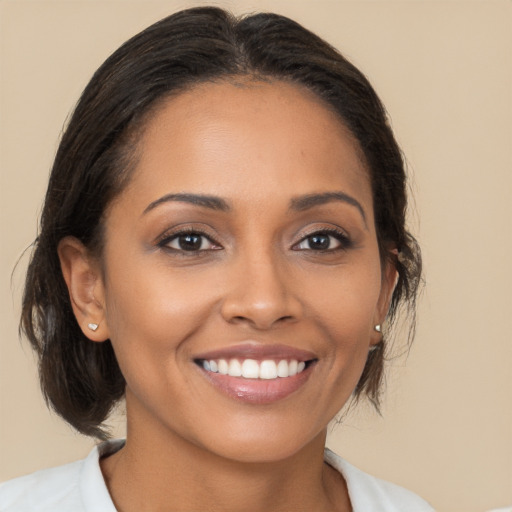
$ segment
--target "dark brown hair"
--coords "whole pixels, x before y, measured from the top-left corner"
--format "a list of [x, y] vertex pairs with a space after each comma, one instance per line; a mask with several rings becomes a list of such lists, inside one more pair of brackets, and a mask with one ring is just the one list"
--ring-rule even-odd
[[[125, 384], [110, 342], [93, 343], [83, 334], [73, 314], [68, 291], [62, 276], [57, 250], [58, 243], [65, 236], [74, 236], [92, 251], [101, 254], [102, 238], [102, 217], [108, 205], [125, 186], [133, 166], [135, 146], [144, 122], [158, 101], [205, 81], [244, 76], [289, 81], [311, 90], [332, 109], [357, 140], [369, 171], [373, 194], [377, 236], [383, 260], [392, 258], [399, 275], [388, 317], [388, 324], [392, 322], [401, 306], [405, 305], [410, 318], [414, 321], [415, 301], [421, 274], [421, 257], [415, 241], [405, 228], [406, 180], [402, 155], [389, 126], [384, 108], [365, 76], [327, 43], [292, 20], [273, 14], [259, 14], [238, 18], [218, 8], [202, 7], [182, 11], [157, 22], [122, 45], [97, 71], [84, 91], [64, 133], [53, 166], [41, 218], [39, 235], [34, 243], [24, 291], [21, 327], [38, 354], [41, 385], [46, 398], [55, 411], [80, 432], [101, 438], [107, 437], [103, 423], [116, 403], [123, 397]], [[384, 341], [371, 351], [355, 393], [356, 398], [365, 394], [378, 407], [384, 359]], [[388, 251], [391, 246], [399, 249], [399, 258]]]

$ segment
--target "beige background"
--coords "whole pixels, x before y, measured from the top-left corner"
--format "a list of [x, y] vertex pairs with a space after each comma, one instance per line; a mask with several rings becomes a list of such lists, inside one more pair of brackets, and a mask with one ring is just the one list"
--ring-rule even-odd
[[[388, 108], [396, 134], [408, 158], [412, 174], [417, 213], [411, 221], [424, 249], [427, 284], [420, 306], [418, 336], [407, 361], [394, 360], [388, 373], [388, 387], [382, 419], [363, 407], [330, 433], [329, 445], [362, 469], [415, 490], [428, 499], [441, 512], [477, 512], [512, 504], [512, 270], [512, 172], [511, 145], [512, 38], [510, 1], [251, 1], [216, 2], [237, 12], [272, 10], [289, 15], [326, 38], [356, 63], [370, 78]], [[1, 197], [0, 338], [0, 480], [82, 457], [88, 452], [93, 442], [77, 435], [47, 411], [39, 393], [34, 363], [28, 347], [18, 341], [17, 326], [21, 283], [27, 258], [22, 258], [11, 282], [11, 270], [34, 237], [48, 172], [64, 120], [95, 68], [122, 42], [142, 28], [177, 9], [198, 3], [182, 1], [35, 1], [13, 0], [0, 3], [1, 78], [0, 113]]]

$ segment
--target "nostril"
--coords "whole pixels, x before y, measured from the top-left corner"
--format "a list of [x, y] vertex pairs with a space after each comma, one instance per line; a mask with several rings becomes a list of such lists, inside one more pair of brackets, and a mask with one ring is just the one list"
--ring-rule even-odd
[[295, 317], [291, 315], [287, 315], [275, 318], [263, 318], [260, 316], [254, 317], [254, 315], [250, 316], [237, 315], [232, 317], [230, 321], [234, 323], [241, 323], [245, 322], [255, 326], [257, 328], [268, 328], [278, 324], [295, 321]]
[[290, 315], [286, 315], [288, 316], [283, 316], [275, 321], [275, 323], [282, 323], [287, 322], [294, 321], [294, 317]]
[[253, 283], [250, 289], [244, 288], [241, 283], [236, 287], [224, 296], [220, 310], [222, 317], [229, 323], [246, 323], [257, 329], [267, 329], [277, 325], [283, 325], [297, 320], [302, 314], [302, 306], [300, 301], [292, 295], [283, 291], [273, 293], [259, 283]]

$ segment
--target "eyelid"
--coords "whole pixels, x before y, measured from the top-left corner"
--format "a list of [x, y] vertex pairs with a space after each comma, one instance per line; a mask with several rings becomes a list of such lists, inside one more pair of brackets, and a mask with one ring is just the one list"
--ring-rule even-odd
[[331, 249], [327, 249], [322, 252], [333, 252], [337, 250], [344, 250], [348, 249], [353, 246], [353, 241], [349, 234], [344, 230], [338, 227], [331, 226], [333, 227], [317, 227], [302, 235], [299, 241], [295, 243], [292, 247], [293, 250], [301, 250], [306, 251], [321, 252], [321, 250], [305, 249], [295, 249], [299, 245], [312, 236], [322, 234], [332, 236], [338, 240], [341, 246]]
[[[210, 250], [216, 250], [216, 246], [214, 242], [208, 237], [203, 234], [199, 233], [182, 233], [170, 237], [167, 241], [164, 247], [171, 249], [182, 252], [191, 253], [198, 252], [202, 252]], [[190, 236], [193, 235], [200, 240], [200, 244], [199, 248], [187, 250], [180, 247], [180, 239], [185, 236]], [[204, 240], [210, 247], [203, 248]], [[178, 247], [172, 246], [177, 244]]]
[[187, 226], [182, 226], [178, 228], [172, 228], [166, 231], [155, 240], [155, 245], [161, 248], [167, 248], [170, 250], [178, 252], [187, 252], [180, 249], [169, 247], [169, 243], [173, 240], [183, 235], [192, 234], [206, 238], [210, 243], [218, 247], [214, 249], [203, 249], [196, 251], [187, 251], [191, 253], [198, 252], [204, 252], [210, 250], [217, 250], [222, 249], [222, 245], [216, 241], [214, 237], [203, 228], [197, 228], [189, 225]]
[[[183, 253], [188, 252], [189, 256], [195, 253], [203, 253], [224, 248], [209, 231], [211, 231], [203, 226], [197, 227], [190, 225], [180, 225], [169, 229], [156, 238], [154, 242], [155, 246], [163, 249], [167, 248], [171, 251], [178, 253]], [[322, 250], [298, 248], [299, 245], [312, 236], [321, 234], [334, 237], [339, 242], [340, 246], [330, 249], [325, 249], [323, 252], [332, 252], [340, 250], [347, 250], [353, 246], [354, 242], [349, 234], [343, 229], [337, 226], [332, 226], [326, 227], [317, 226], [300, 235], [300, 239], [292, 245], [291, 250], [301, 251], [322, 252]], [[205, 238], [215, 247], [206, 249], [199, 249], [195, 251], [187, 251], [177, 248], [169, 247], [169, 243], [179, 237], [188, 234], [194, 234]]]

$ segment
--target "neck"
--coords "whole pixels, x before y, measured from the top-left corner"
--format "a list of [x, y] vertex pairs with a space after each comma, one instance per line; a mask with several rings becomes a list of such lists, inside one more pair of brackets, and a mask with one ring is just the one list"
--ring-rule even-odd
[[194, 512], [205, 509], [214, 512], [249, 512], [330, 511], [350, 511], [350, 505], [344, 480], [336, 471], [323, 462], [325, 431], [321, 433], [298, 452], [283, 460], [264, 462], [244, 462], [226, 458], [193, 444], [162, 427], [153, 425], [149, 430], [147, 422], [129, 422], [126, 446], [117, 453], [103, 460], [101, 464], [105, 479], [117, 510], [121, 512], [139, 511]]

